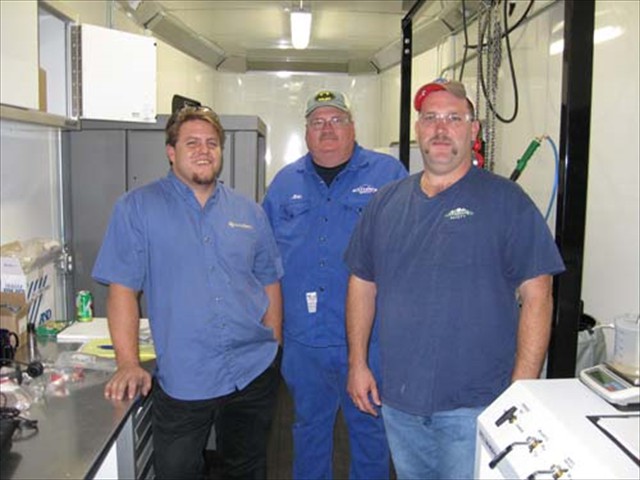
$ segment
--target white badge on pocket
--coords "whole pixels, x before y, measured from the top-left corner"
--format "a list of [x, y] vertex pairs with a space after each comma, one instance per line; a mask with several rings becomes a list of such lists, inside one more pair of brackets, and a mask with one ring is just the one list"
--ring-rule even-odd
[[306, 300], [308, 313], [316, 313], [317, 311], [317, 292], [307, 292], [306, 295]]

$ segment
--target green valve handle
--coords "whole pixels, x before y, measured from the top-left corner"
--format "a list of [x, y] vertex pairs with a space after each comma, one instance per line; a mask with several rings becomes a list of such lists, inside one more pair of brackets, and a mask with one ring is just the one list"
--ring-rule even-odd
[[510, 176], [510, 180], [515, 181], [517, 180], [522, 172], [525, 168], [529, 160], [540, 145], [541, 143], [541, 138], [534, 138], [530, 143], [527, 148], [522, 157], [518, 160], [515, 168]]

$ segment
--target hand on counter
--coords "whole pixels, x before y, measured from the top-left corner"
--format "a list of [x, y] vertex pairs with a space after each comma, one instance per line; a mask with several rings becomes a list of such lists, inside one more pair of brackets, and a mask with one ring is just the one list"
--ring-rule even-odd
[[128, 365], [120, 367], [113, 376], [107, 383], [105, 387], [105, 397], [109, 399], [121, 400], [125, 398], [132, 399], [140, 392], [144, 397], [149, 393], [152, 383], [152, 379], [150, 373], [148, 372], [139, 365]]

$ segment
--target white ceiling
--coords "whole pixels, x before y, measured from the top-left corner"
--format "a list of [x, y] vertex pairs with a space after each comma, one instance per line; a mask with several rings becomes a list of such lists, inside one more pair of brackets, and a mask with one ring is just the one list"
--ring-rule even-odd
[[[160, 11], [162, 19], [174, 21], [208, 44], [212, 43], [219, 56], [213, 59], [204, 54], [218, 69], [225, 59], [229, 60], [220, 70], [281, 70], [340, 71], [356, 73], [375, 72], [390, 66], [375, 60], [376, 55], [384, 55], [387, 50], [395, 50], [391, 57], [400, 61], [400, 42], [402, 35], [401, 21], [415, 2], [411, 0], [360, 0], [356, 1], [336, 0], [277, 1], [265, 0], [243, 1], [221, 0], [214, 1], [194, 0], [129, 0], [118, 2], [132, 12], [140, 24], [146, 26], [161, 38], [171, 44], [175, 29], [164, 31], [164, 38], [159, 24], [154, 28]], [[438, 38], [449, 31], [441, 22], [437, 22], [438, 31], [433, 31], [432, 25], [435, 19], [453, 9], [460, 10], [460, 2], [448, 0], [427, 0], [414, 19], [414, 33], [420, 25], [432, 31]], [[289, 16], [290, 9], [301, 7], [312, 12], [312, 28], [310, 44], [306, 50], [296, 50], [291, 47]], [[467, 4], [478, 3], [471, 0], [467, 0]], [[391, 64], [395, 60], [383, 62]]]

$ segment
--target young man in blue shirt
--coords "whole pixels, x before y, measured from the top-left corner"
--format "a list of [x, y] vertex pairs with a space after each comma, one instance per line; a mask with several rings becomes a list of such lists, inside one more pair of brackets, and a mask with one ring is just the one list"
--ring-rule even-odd
[[[107, 307], [109, 327], [116, 354], [117, 371], [105, 387], [105, 397], [118, 400], [152, 392], [152, 420], [156, 478], [183, 479], [202, 478], [204, 465], [203, 454], [212, 425], [215, 421], [217, 448], [221, 453], [224, 478], [266, 478], [266, 444], [279, 380], [277, 352], [281, 336], [282, 307], [279, 279], [282, 274], [281, 260], [267, 219], [260, 207], [216, 181], [222, 165], [224, 132], [216, 113], [205, 107], [186, 107], [172, 115], [166, 126], [166, 151], [172, 168], [166, 177], [127, 193], [117, 202], [93, 271], [95, 280], [110, 285]], [[145, 294], [157, 361], [153, 384], [150, 374], [140, 366], [138, 355], [139, 310], [137, 301], [140, 291]]]
[[[308, 153], [279, 172], [270, 185], [263, 205], [271, 223], [284, 263], [285, 275], [282, 280], [284, 307], [284, 347], [282, 373], [294, 400], [295, 420], [293, 428], [294, 450], [293, 476], [297, 479], [331, 478], [333, 430], [338, 409], [342, 409], [349, 433], [350, 455], [350, 479], [386, 479], [389, 475], [389, 452], [381, 419], [355, 409], [346, 392], [347, 356], [345, 332], [345, 301], [348, 273], [342, 259], [349, 237], [364, 207], [379, 188], [388, 183], [406, 177], [406, 171], [400, 162], [392, 157], [361, 148], [355, 141], [355, 129], [350, 107], [344, 93], [323, 89], [308, 100], [305, 113]], [[376, 332], [372, 335], [369, 359], [376, 375], [378, 362]]]
[[[473, 478], [477, 415], [515, 380], [538, 377], [544, 360], [551, 328], [552, 294], [552, 275], [563, 271], [564, 265], [544, 219], [531, 199], [514, 182], [472, 166], [472, 148], [479, 126], [462, 83], [442, 80], [423, 86], [416, 95], [415, 106], [420, 115], [415, 127], [425, 170], [382, 190], [367, 207], [346, 251], [345, 260], [351, 273], [347, 303], [347, 330], [349, 342], [349, 393], [359, 409], [374, 414], [380, 405], [398, 478], [445, 479]], [[379, 322], [383, 374], [381, 383], [367, 366], [367, 342], [375, 313]]]

